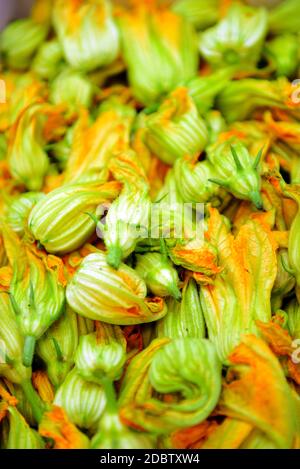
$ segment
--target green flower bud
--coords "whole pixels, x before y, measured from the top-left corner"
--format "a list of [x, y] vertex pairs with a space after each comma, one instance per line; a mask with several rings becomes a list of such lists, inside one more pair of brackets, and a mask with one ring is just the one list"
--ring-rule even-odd
[[231, 81], [218, 96], [217, 103], [218, 108], [229, 123], [244, 120], [250, 116], [256, 108], [267, 107], [285, 109], [293, 109], [293, 103], [290, 102], [293, 91], [292, 86], [283, 76], [276, 81], [264, 80], [259, 80], [252, 78], [248, 78]]
[[15, 233], [16, 232], [19, 236], [23, 236], [28, 230], [28, 218], [30, 213], [32, 209], [36, 204], [46, 196], [42, 193], [36, 192], [27, 192], [16, 197], [9, 206], [7, 215], [7, 219], [8, 223]]
[[25, 366], [31, 366], [36, 340], [40, 338], [50, 326], [62, 314], [65, 301], [65, 296], [64, 287], [59, 278], [59, 274], [55, 269], [48, 267], [47, 258], [45, 254], [41, 256], [36, 252], [30, 250], [26, 250], [19, 246], [18, 258], [15, 262], [13, 272], [13, 276], [10, 288], [10, 296], [20, 329], [25, 339], [23, 357], [23, 362]]
[[95, 331], [95, 321], [84, 317], [79, 315], [77, 315], [77, 320], [78, 330], [79, 336], [85, 335], [90, 333]]
[[168, 314], [156, 323], [156, 327], [157, 337], [167, 337], [171, 339], [186, 337], [205, 338], [205, 325], [201, 307], [198, 289], [196, 282], [191, 278], [185, 285], [182, 292], [182, 300], [179, 302], [172, 298], [167, 299]]
[[145, 122], [146, 127], [145, 138], [145, 142], [151, 151], [163, 161], [168, 164], [173, 164], [176, 159], [188, 155], [196, 155], [200, 153], [206, 145], [208, 138], [208, 132], [204, 121], [199, 115], [193, 100], [188, 95], [187, 88], [178, 88], [170, 94], [170, 96], [164, 100], [157, 112], [155, 112], [146, 117]]
[[172, 6], [172, 10], [177, 13], [185, 17], [198, 29], [205, 29], [210, 26], [216, 23], [219, 18], [219, 14], [220, 0], [211, 0], [208, 2], [205, 0], [176, 0]]
[[174, 167], [174, 171], [175, 181], [180, 195], [183, 201], [189, 203], [191, 202], [200, 203], [206, 202], [217, 196], [220, 191], [217, 185], [210, 181], [216, 174], [214, 168], [207, 160], [194, 163], [191, 158], [182, 158], [177, 160]]
[[229, 147], [228, 141], [221, 143], [217, 143], [208, 149], [208, 159], [213, 167], [216, 168], [217, 178], [210, 178], [211, 181], [222, 186], [230, 192], [236, 197], [243, 200], [250, 200], [258, 209], [262, 209], [262, 199], [260, 193], [261, 182], [259, 166], [262, 150], [258, 153], [255, 159], [251, 157], [246, 147], [240, 142], [234, 143]]
[[126, 147], [130, 142], [130, 134], [131, 128], [135, 115], [135, 111], [132, 107], [121, 104], [112, 99], [108, 99], [100, 105], [99, 115], [95, 121], [91, 125], [91, 118], [87, 111], [81, 110], [80, 118], [74, 129], [73, 140], [71, 150], [66, 167], [64, 183], [77, 182], [82, 179], [83, 176], [91, 174], [100, 173], [108, 164], [112, 156], [119, 152], [121, 148]]
[[290, 301], [286, 309], [286, 311], [288, 315], [288, 327], [290, 334], [291, 335], [293, 339], [300, 339], [300, 307], [298, 302], [295, 298], [294, 300]]
[[95, 91], [92, 83], [83, 73], [69, 69], [66, 69], [56, 77], [54, 81], [51, 83], [50, 92], [50, 101], [55, 104], [67, 104], [69, 111], [76, 111], [82, 106], [88, 108], [91, 106], [94, 92]]
[[46, 332], [37, 342], [36, 352], [44, 361], [46, 363], [48, 376], [52, 383], [55, 387], [59, 386], [63, 381], [70, 370], [74, 362], [74, 355], [76, 351], [78, 343], [78, 333], [77, 316], [68, 306], [62, 315]]
[[35, 22], [35, 21], [29, 18], [17, 20], [9, 24], [3, 31], [0, 38], [1, 50], [9, 67], [16, 69], [24, 69], [29, 67], [33, 55], [40, 45], [45, 39], [48, 33], [48, 25]]
[[218, 262], [221, 272], [216, 276], [212, 285], [201, 285], [200, 294], [200, 301], [208, 332], [208, 337], [215, 345], [220, 358], [224, 363], [236, 345], [240, 343], [242, 335], [248, 333], [259, 334], [256, 321], [269, 322], [271, 318], [271, 306], [270, 301], [271, 293], [277, 272], [276, 246], [269, 227], [254, 218], [248, 218], [246, 223], [241, 226], [234, 239], [225, 217], [220, 215], [217, 209], [210, 209], [209, 228], [206, 235], [218, 252]]
[[106, 379], [113, 381], [120, 379], [126, 359], [126, 341], [121, 330], [118, 326], [113, 326], [103, 323], [97, 323], [97, 331], [80, 337], [78, 348], [75, 355], [75, 363], [78, 371], [83, 378], [88, 381], [100, 384]]
[[200, 37], [200, 52], [208, 62], [218, 67], [233, 64], [238, 64], [242, 67], [249, 65], [255, 65], [259, 58], [264, 39], [267, 31], [267, 14], [266, 10], [259, 8], [254, 9], [244, 5], [233, 4], [225, 17], [215, 26], [202, 33]]
[[116, 157], [111, 159], [109, 168], [116, 180], [120, 181], [123, 185], [123, 190], [118, 198], [113, 203], [109, 209], [106, 219], [106, 223], [103, 228], [104, 240], [108, 250], [107, 260], [110, 266], [117, 268], [123, 258], [128, 256], [134, 249], [139, 238], [145, 237], [148, 232], [151, 203], [149, 192], [149, 183], [146, 177], [145, 170], [137, 154], [131, 150], [127, 150], [117, 153]]
[[298, 33], [300, 28], [300, 8], [299, 1], [295, 0], [286, 0], [278, 3], [269, 13], [269, 27], [271, 32], [276, 34], [289, 33]]
[[45, 79], [52, 80], [58, 73], [61, 67], [63, 59], [63, 52], [58, 40], [57, 39], [53, 39], [42, 44], [38, 50], [36, 55], [32, 63], [32, 69], [40, 78]]
[[111, 182], [104, 184], [95, 182], [93, 183], [70, 184], [58, 188], [51, 192], [33, 208], [30, 214], [28, 223], [29, 228], [33, 235], [45, 248], [49, 252], [53, 252], [61, 254], [72, 251], [83, 245], [95, 230], [95, 224], [89, 214], [96, 215], [96, 210], [98, 205], [116, 197], [119, 190], [119, 183], [115, 182]]
[[270, 61], [276, 72], [276, 76], [292, 76], [296, 70], [298, 62], [299, 39], [296, 35], [292, 34], [287, 34], [280, 36], [276, 37], [265, 44], [265, 53], [267, 57]]
[[184, 18], [163, 7], [159, 8], [142, 2], [136, 2], [134, 11], [127, 10], [121, 13], [118, 19], [120, 27], [124, 58], [128, 69], [129, 81], [135, 96], [142, 104], [149, 105], [156, 103], [164, 95], [196, 74], [198, 60], [195, 33], [191, 24]]
[[236, 67], [232, 66], [230, 67], [226, 67], [216, 71], [211, 74], [207, 76], [196, 76], [194, 77], [186, 83], [186, 86], [190, 95], [195, 103], [199, 113], [203, 114], [213, 107], [215, 98], [225, 87], [230, 81], [234, 74]]
[[68, 284], [66, 294], [69, 305], [79, 314], [85, 317], [113, 324], [122, 325], [127, 325], [151, 322], [161, 318], [166, 314], [166, 308], [162, 298], [157, 298], [149, 299], [145, 298], [147, 290], [144, 281], [138, 276], [136, 272], [125, 264], [121, 264], [118, 270], [116, 270], [107, 265], [105, 254], [99, 251], [85, 257], [76, 273]]
[[71, 421], [76, 425], [81, 428], [92, 430], [95, 429], [104, 410], [106, 403], [105, 393], [101, 387], [96, 384], [87, 381], [83, 379], [75, 367], [67, 376], [55, 395], [54, 404], [63, 407]]
[[34, 430], [30, 427], [24, 418], [15, 407], [10, 406], [8, 409], [9, 417], [9, 431], [6, 449], [45, 449], [45, 443], [39, 434]]
[[40, 104], [31, 104], [21, 112], [12, 130], [12, 137], [8, 152], [8, 157], [10, 169], [13, 176], [18, 182], [24, 184], [28, 190], [37, 191], [42, 188], [44, 178], [49, 168], [49, 159], [44, 147], [46, 142], [43, 133], [43, 129], [47, 119], [47, 113], [48, 105]]
[[0, 319], [0, 375], [15, 383], [20, 383], [25, 380], [30, 379], [31, 371], [29, 368], [25, 368], [22, 362], [22, 357], [24, 342], [24, 340], [19, 329], [14, 312], [11, 305], [8, 292], [2, 290], [0, 293], [0, 306], [1, 310]]
[[[177, 429], [196, 425], [205, 420], [215, 407], [219, 399], [221, 388], [221, 363], [217, 356], [215, 348], [211, 342], [206, 339], [194, 338], [181, 338], [168, 343], [168, 339], [159, 339], [152, 341], [151, 345], [133, 358], [128, 368], [121, 387], [119, 402], [121, 410], [121, 417], [133, 427], [149, 431], [155, 434], [163, 434], [171, 432]], [[177, 399], [165, 401], [159, 400], [156, 393], [163, 394], [174, 394]]]
[[122, 423], [117, 413], [106, 412], [100, 420], [99, 430], [93, 438], [91, 444], [91, 449], [143, 449], [147, 448], [151, 449], [154, 448], [154, 440], [148, 435], [131, 430]]
[[72, 0], [56, 0], [54, 5], [53, 16], [53, 23], [60, 43], [63, 49], [65, 58], [72, 67], [84, 71], [90, 71], [102, 66], [110, 64], [117, 58], [119, 51], [119, 42], [118, 31], [111, 14], [111, 7], [110, 3], [104, 0], [89, 0], [85, 2], [76, 3]]
[[297, 213], [294, 218], [290, 227], [289, 233], [288, 244], [288, 252], [289, 262], [291, 269], [290, 273], [292, 273], [296, 280], [296, 294], [299, 302], [300, 296], [300, 252], [298, 247], [299, 245], [299, 235], [300, 213], [300, 186], [289, 186], [286, 190], [285, 195], [293, 199], [298, 205], [298, 209]]
[[158, 296], [172, 296], [178, 300], [182, 297], [178, 286], [179, 282], [178, 273], [170, 261], [159, 253], [148, 253], [144, 255], [137, 255], [137, 263], [135, 269], [139, 276], [143, 278], [149, 290], [154, 294]]

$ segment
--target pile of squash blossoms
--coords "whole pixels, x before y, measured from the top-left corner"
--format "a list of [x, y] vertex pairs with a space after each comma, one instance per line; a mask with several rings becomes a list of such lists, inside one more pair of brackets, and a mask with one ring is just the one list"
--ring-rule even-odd
[[109, 2], [104, 0], [37, 0], [28, 18], [13, 21], [1, 32], [0, 181], [0, 437], [2, 448], [215, 448], [300, 448], [300, 91], [297, 76], [300, 66], [300, 1], [285, 0], [268, 9], [248, 1], [198, 0]]

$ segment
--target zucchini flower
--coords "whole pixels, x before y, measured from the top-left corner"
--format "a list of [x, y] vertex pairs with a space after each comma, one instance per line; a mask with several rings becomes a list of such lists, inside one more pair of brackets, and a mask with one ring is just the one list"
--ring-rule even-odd
[[217, 176], [214, 168], [207, 160], [198, 162], [194, 162], [192, 158], [188, 157], [185, 157], [177, 160], [174, 166], [174, 173], [176, 185], [179, 193], [183, 201], [188, 203], [192, 202], [199, 203], [203, 203], [211, 200], [216, 197], [220, 192], [219, 187], [210, 180]]
[[63, 407], [72, 423], [83, 429], [87, 429], [92, 431], [97, 428], [99, 420], [103, 413], [106, 403], [105, 393], [101, 387], [94, 383], [89, 382], [83, 379], [76, 368], [75, 368], [69, 372], [64, 381], [57, 391], [54, 401], [54, 404], [58, 406]]
[[131, 126], [136, 113], [130, 106], [124, 105], [114, 101], [109, 101], [102, 104], [99, 115], [92, 126], [89, 121], [90, 119], [87, 111], [82, 111], [79, 120], [74, 129], [73, 138], [73, 142], [66, 167], [64, 183], [75, 182], [85, 174], [99, 172], [106, 167], [113, 154], [120, 151], [119, 146], [129, 144]]
[[154, 448], [154, 443], [153, 438], [143, 433], [134, 431], [124, 425], [121, 420], [117, 412], [105, 412], [100, 421], [99, 430], [92, 439], [91, 446], [92, 449], [143, 449], [147, 448], [151, 449]]
[[168, 251], [171, 259], [175, 265], [179, 265], [194, 272], [194, 276], [197, 281], [205, 283], [212, 283], [212, 278], [222, 270], [218, 265], [218, 253], [216, 248], [210, 243], [204, 239], [196, 237], [194, 239], [186, 241], [187, 240], [178, 240], [174, 246], [170, 247]]
[[176, 159], [187, 155], [196, 155], [202, 152], [206, 145], [208, 138], [208, 133], [205, 122], [199, 115], [196, 107], [186, 88], [177, 88], [163, 102], [157, 111], [146, 117], [145, 122], [146, 128], [145, 137], [145, 142], [151, 151], [164, 162], [168, 164], [173, 164]]
[[107, 258], [107, 263], [117, 269], [121, 261], [133, 252], [139, 239], [147, 237], [149, 229], [151, 202], [149, 191], [149, 185], [143, 169], [135, 152], [131, 150], [119, 153], [111, 164], [110, 169], [116, 179], [123, 183], [123, 189], [119, 197], [113, 202], [108, 211], [103, 229], [103, 233], [104, 241], [108, 251]]
[[31, 366], [36, 342], [62, 313], [65, 301], [64, 280], [60, 278], [60, 258], [56, 260], [44, 253], [32, 248], [22, 247], [19, 242], [15, 247], [13, 271], [13, 276], [10, 288], [10, 296], [20, 329], [25, 339], [23, 354], [23, 362], [25, 366]]
[[233, 4], [225, 17], [215, 26], [207, 30], [200, 35], [200, 51], [206, 61], [217, 67], [221, 67], [225, 65], [237, 64], [242, 68], [249, 65], [255, 66], [260, 57], [262, 47], [267, 31], [267, 13], [265, 9], [261, 8], [253, 8], [243, 5]]
[[7, 442], [5, 448], [8, 449], [45, 449], [45, 443], [40, 435], [33, 429], [29, 426], [25, 419], [17, 409], [13, 406], [9, 406], [8, 410], [9, 418], [9, 430]]
[[192, 25], [184, 18], [163, 7], [157, 7], [154, 2], [136, 2], [133, 11], [127, 10], [120, 13], [118, 20], [120, 28], [124, 59], [128, 68], [128, 77], [134, 95], [142, 104], [149, 105], [157, 103], [161, 97], [171, 91], [177, 86], [196, 75], [198, 58], [195, 32]]
[[91, 183], [82, 183], [66, 185], [52, 191], [44, 198], [36, 204], [29, 216], [28, 225], [35, 239], [39, 241], [45, 248], [49, 252], [63, 254], [74, 250], [83, 245], [95, 230], [95, 223], [88, 214], [96, 215], [96, 209], [100, 204], [115, 198], [119, 192], [120, 184], [116, 182], [110, 182], [102, 184], [101, 182], [95, 182]]
[[216, 96], [223, 90], [233, 77], [236, 70], [236, 66], [228, 66], [214, 72], [207, 76], [196, 76], [194, 77], [186, 83], [186, 87], [198, 110], [199, 114], [204, 114], [213, 107]]
[[295, 201], [298, 205], [298, 210], [294, 218], [290, 227], [289, 233], [288, 244], [288, 250], [289, 262], [291, 269], [288, 270], [294, 275], [296, 281], [296, 294], [299, 302], [300, 298], [300, 254], [298, 246], [299, 242], [299, 235], [300, 213], [300, 186], [289, 186], [285, 191], [285, 195], [289, 197]]
[[77, 315], [67, 306], [65, 311], [62, 315], [45, 333], [37, 342], [36, 352], [44, 361], [47, 367], [47, 372], [50, 380], [55, 387], [59, 386], [63, 381], [70, 370], [74, 363], [74, 355], [76, 351], [78, 343], [78, 332]]
[[251, 157], [245, 145], [239, 142], [228, 145], [228, 141], [221, 143], [218, 142], [208, 149], [208, 159], [213, 167], [216, 168], [217, 177], [210, 178], [210, 181], [222, 186], [230, 192], [237, 198], [244, 200], [250, 200], [258, 209], [262, 209], [262, 200], [260, 192], [261, 184], [260, 170], [259, 165], [262, 153], [262, 150], [259, 151], [255, 158]]
[[21, 236], [28, 232], [28, 218], [30, 213], [32, 209], [36, 204], [46, 196], [42, 193], [36, 192], [27, 192], [16, 197], [9, 206], [7, 212], [7, 222], [14, 232]]
[[298, 0], [285, 0], [278, 3], [275, 7], [270, 10], [269, 15], [269, 20], [268, 22], [270, 31], [275, 34], [290, 33], [298, 33], [300, 28], [300, 6]]
[[295, 298], [294, 300], [290, 301], [286, 309], [286, 311], [288, 315], [288, 329], [292, 338], [299, 339], [300, 339], [300, 307], [298, 302]]
[[92, 319], [118, 325], [125, 325], [145, 323], [154, 321], [164, 316], [167, 312], [165, 304], [161, 298], [146, 298], [147, 289], [143, 280], [138, 276], [136, 272], [125, 264], [121, 264], [118, 270], [116, 270], [107, 265], [105, 253], [100, 252], [91, 254], [84, 258], [79, 268], [71, 280], [68, 284], [66, 294], [68, 303], [74, 311], [83, 316]]
[[277, 271], [276, 245], [269, 227], [264, 219], [250, 217], [247, 222], [240, 227], [235, 238], [231, 235], [225, 218], [221, 216], [216, 209], [211, 209], [208, 230], [205, 237], [214, 245], [218, 252], [219, 267], [223, 269], [216, 277], [213, 284], [202, 285], [200, 292], [200, 300], [210, 339], [215, 345], [221, 361], [226, 362], [229, 354], [240, 341], [242, 335], [250, 332], [258, 335], [256, 320], [267, 322], [271, 320], [271, 309], [270, 298]]
[[201, 30], [213, 25], [217, 22], [219, 18], [219, 14], [220, 0], [210, 0], [208, 3], [207, 0], [176, 0], [172, 6], [172, 9], [174, 12], [183, 16], [197, 28]]
[[0, 365], [0, 375], [14, 383], [20, 384], [22, 382], [30, 379], [31, 371], [30, 369], [24, 367], [22, 360], [22, 356], [24, 344], [24, 340], [18, 326], [16, 318], [10, 301], [8, 292], [1, 288], [0, 293], [0, 305], [1, 309], [0, 320], [0, 344], [1, 348], [0, 352], [1, 356]]
[[57, 39], [53, 39], [42, 44], [38, 50], [31, 67], [34, 72], [42, 79], [52, 80], [59, 72], [63, 63], [63, 52], [58, 40]]
[[76, 367], [79, 373], [86, 381], [93, 382], [97, 384], [102, 384], [107, 380], [113, 381], [120, 379], [126, 359], [126, 341], [119, 326], [111, 326], [113, 325], [98, 322], [96, 332], [86, 335], [80, 337], [79, 344], [75, 356], [75, 361]]
[[229, 357], [231, 367], [229, 368], [227, 382], [224, 386], [222, 395], [219, 404], [219, 412], [252, 425], [261, 432], [278, 448], [285, 449], [292, 448], [294, 441], [297, 437], [297, 413], [296, 402], [279, 362], [266, 343], [262, 340], [252, 335], [245, 335], [240, 343], [232, 352]]
[[53, 15], [53, 23], [60, 43], [63, 49], [65, 58], [72, 68], [84, 71], [90, 71], [102, 66], [111, 64], [117, 57], [119, 53], [119, 36], [117, 28], [112, 17], [110, 1], [102, 0], [90, 0], [86, 1], [70, 0], [56, 0], [54, 4]]
[[49, 168], [49, 159], [45, 150], [45, 146], [48, 138], [47, 133], [47, 125], [59, 128], [62, 123], [61, 111], [59, 109], [44, 103], [35, 103], [22, 110], [11, 130], [10, 141], [8, 151], [8, 157], [10, 170], [14, 178], [18, 182], [25, 185], [28, 190], [33, 191], [37, 191], [41, 189], [43, 185], [44, 178]]
[[[196, 425], [205, 420], [214, 409], [219, 399], [221, 388], [221, 363], [218, 358], [213, 344], [206, 339], [196, 338], [180, 338], [170, 342], [167, 338], [153, 340], [150, 346], [134, 357], [130, 363], [122, 383], [119, 401], [121, 418], [133, 428], [151, 432], [155, 434], [167, 434], [177, 429]], [[165, 395], [166, 399], [161, 401], [156, 397], [157, 393]]]
[[291, 98], [293, 94], [293, 86], [286, 78], [281, 77], [276, 81], [248, 78], [231, 81], [221, 92], [218, 96], [217, 103], [218, 108], [229, 123], [247, 119], [256, 109], [268, 107], [289, 110], [299, 116], [299, 111], [297, 111], [297, 104], [293, 103]]
[[70, 69], [66, 69], [57, 76], [51, 84], [50, 89], [50, 101], [55, 104], [66, 104], [70, 112], [76, 112], [81, 106], [88, 108], [91, 106], [94, 92], [94, 87], [91, 81], [82, 73], [78, 71], [74, 71]]
[[293, 76], [296, 70], [298, 62], [298, 58], [299, 38], [294, 34], [285, 34], [274, 38], [266, 43], [265, 48], [265, 53], [276, 73], [276, 76], [286, 76], [288, 77]]
[[45, 438], [52, 440], [54, 442], [53, 449], [88, 449], [90, 445], [88, 437], [77, 428], [74, 424], [70, 422], [63, 408], [56, 406], [52, 406], [51, 410], [45, 413], [42, 420], [39, 425], [39, 433]]
[[167, 299], [168, 314], [156, 323], [156, 332], [158, 338], [165, 337], [172, 339], [186, 337], [205, 338], [205, 325], [201, 307], [198, 289], [196, 282], [192, 278], [185, 283], [182, 292], [182, 298], [180, 303], [173, 298]]
[[27, 68], [30, 66], [33, 55], [46, 38], [49, 28], [47, 24], [40, 23], [31, 18], [19, 19], [9, 24], [0, 35], [1, 51], [8, 66], [14, 69], [18, 69], [22, 70]]
[[179, 282], [178, 273], [169, 260], [164, 256], [159, 253], [152, 253], [147, 253], [144, 255], [137, 255], [137, 262], [135, 269], [137, 273], [145, 282], [149, 290], [155, 295], [163, 297], [167, 296], [171, 296], [178, 300], [182, 297], [178, 286]]

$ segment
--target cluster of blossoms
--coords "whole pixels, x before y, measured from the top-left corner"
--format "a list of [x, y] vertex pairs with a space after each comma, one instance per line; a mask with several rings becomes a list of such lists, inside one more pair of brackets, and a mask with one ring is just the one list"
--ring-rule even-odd
[[269, 9], [245, 1], [203, 0], [130, 0], [126, 6], [106, 0], [36, 0], [29, 17], [11, 22], [0, 34], [2, 92], [6, 94], [0, 105], [0, 446], [4, 448], [249, 448], [300, 448], [300, 155], [300, 103], [297, 76], [300, 66], [300, 0], [286, 0]]

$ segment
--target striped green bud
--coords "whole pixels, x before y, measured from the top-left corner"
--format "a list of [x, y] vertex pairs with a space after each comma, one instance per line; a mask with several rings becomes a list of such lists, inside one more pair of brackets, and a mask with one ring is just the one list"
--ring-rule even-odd
[[29, 426], [25, 419], [18, 410], [14, 407], [10, 406], [8, 409], [9, 419], [9, 430], [8, 437], [5, 449], [45, 449], [45, 443], [40, 435], [33, 429]]
[[78, 332], [77, 315], [67, 305], [66, 309], [62, 315], [45, 333], [37, 342], [36, 353], [42, 358], [46, 365], [49, 378], [52, 383], [55, 387], [59, 386], [63, 381], [74, 363], [74, 355], [76, 351], [78, 343]]
[[52, 40], [45, 42], [40, 46], [34, 59], [32, 63], [32, 69], [40, 78], [45, 79], [52, 80], [59, 72], [63, 62], [63, 52], [58, 40], [53, 38]]
[[195, 32], [191, 24], [184, 18], [163, 7], [159, 8], [152, 4], [136, 1], [134, 9], [121, 12], [118, 18], [120, 28], [124, 59], [128, 69], [128, 76], [134, 95], [142, 104], [149, 105], [155, 103], [163, 96], [185, 81], [191, 78], [196, 74], [198, 61]]
[[255, 65], [259, 58], [265, 36], [267, 32], [267, 13], [265, 9], [261, 8], [251, 8], [245, 5], [233, 4], [223, 19], [217, 24], [200, 35], [200, 51], [206, 61], [218, 67], [234, 64], [239, 64], [240, 68], [250, 65]]
[[28, 232], [28, 218], [30, 213], [32, 209], [36, 204], [46, 196], [42, 193], [36, 192], [27, 192], [27, 193], [19, 195], [15, 198], [9, 206], [7, 212], [7, 221], [10, 226], [19, 236], [23, 236], [24, 234]]
[[295, 298], [294, 300], [290, 301], [286, 308], [286, 311], [288, 315], [288, 329], [292, 338], [299, 339], [300, 339], [300, 307], [298, 302]]
[[57, 104], [65, 104], [71, 112], [77, 112], [78, 108], [83, 107], [89, 108], [92, 103], [93, 95], [95, 90], [92, 83], [84, 74], [79, 71], [74, 71], [71, 69], [65, 69], [55, 78], [50, 87], [50, 94], [49, 98], [52, 103]]
[[220, 191], [217, 185], [210, 181], [216, 174], [214, 168], [207, 160], [194, 163], [191, 158], [182, 158], [177, 160], [174, 167], [174, 171], [175, 181], [180, 195], [183, 201], [188, 203], [190, 202], [201, 203], [206, 202], [217, 196]]
[[161, 318], [166, 314], [166, 306], [161, 298], [146, 298], [147, 289], [143, 280], [138, 276], [136, 272], [125, 264], [121, 264], [118, 271], [107, 265], [105, 253], [100, 252], [90, 254], [84, 258], [79, 268], [70, 281], [67, 286], [66, 295], [68, 303], [74, 311], [85, 317], [117, 325], [127, 325], [151, 322]]
[[163, 161], [168, 164], [173, 164], [176, 159], [188, 155], [197, 155], [205, 148], [208, 138], [208, 132], [205, 122], [199, 115], [196, 107], [192, 99], [188, 95], [188, 90], [185, 88], [177, 88], [163, 102], [157, 111], [146, 117], [145, 122], [146, 129], [145, 136], [145, 143], [154, 154]]
[[84, 429], [95, 430], [101, 416], [102, 416], [106, 403], [105, 393], [101, 387], [96, 384], [87, 381], [83, 379], [75, 367], [67, 376], [55, 395], [54, 404], [63, 407], [72, 422], [79, 427]]
[[149, 290], [154, 294], [161, 297], [172, 296], [176, 299], [180, 299], [181, 295], [178, 285], [179, 281], [178, 273], [169, 260], [159, 253], [147, 253], [144, 255], [137, 255], [137, 262], [135, 269], [139, 276], [143, 278]]
[[71, 184], [60, 187], [51, 192], [32, 209], [28, 222], [29, 228], [33, 235], [45, 248], [49, 252], [63, 254], [74, 250], [81, 246], [91, 235], [95, 230], [95, 222], [88, 214], [96, 215], [96, 210], [98, 205], [115, 198], [118, 194], [120, 185], [116, 182], [111, 182], [104, 184], [95, 182], [93, 183], [85, 183]]
[[1, 44], [0, 48], [3, 55], [8, 66], [14, 69], [26, 69], [30, 64], [33, 55], [40, 45], [46, 38], [48, 31], [48, 25], [35, 22], [35, 21], [30, 18], [16, 20], [11, 23], [5, 28], [1, 34], [0, 40]]
[[202, 311], [200, 303], [198, 288], [195, 280], [190, 279], [185, 285], [182, 291], [182, 298], [180, 302], [176, 301], [173, 297], [167, 300], [168, 314], [156, 323], [156, 329], [157, 337], [167, 337], [171, 339], [186, 337], [205, 338], [205, 325]]
[[126, 341], [119, 326], [114, 326], [103, 323], [97, 323], [97, 327], [96, 332], [86, 335], [80, 337], [79, 344], [75, 356], [75, 363], [78, 371], [85, 380], [101, 384], [103, 380], [108, 379], [112, 381], [120, 379], [126, 359]]
[[12, 128], [12, 139], [8, 149], [8, 159], [11, 172], [14, 178], [20, 183], [25, 185], [28, 190], [33, 191], [37, 191], [41, 189], [43, 185], [44, 178], [49, 168], [49, 158], [44, 148], [46, 143], [43, 133], [43, 129], [47, 119], [47, 114], [50, 109], [48, 105], [42, 104], [31, 104], [21, 112], [15, 124]]
[[[119, 403], [121, 410], [121, 417], [133, 427], [149, 431], [155, 434], [166, 434], [180, 428], [188, 427], [199, 424], [207, 418], [218, 402], [221, 390], [221, 363], [217, 356], [214, 345], [207, 339], [195, 338], [180, 338], [168, 343], [168, 339], [159, 339], [152, 341], [151, 345], [132, 359], [122, 382]], [[170, 394], [178, 397], [173, 400], [164, 401], [158, 399], [156, 392], [160, 395]]]
[[154, 448], [154, 443], [153, 438], [143, 433], [134, 431], [124, 425], [121, 421], [117, 413], [106, 412], [100, 420], [99, 430], [92, 439], [91, 446], [92, 449], [137, 449]]
[[208, 159], [213, 167], [216, 168], [216, 177], [210, 178], [211, 181], [222, 186], [230, 192], [236, 197], [243, 200], [250, 200], [258, 209], [262, 209], [262, 199], [260, 193], [261, 184], [260, 169], [259, 165], [262, 153], [262, 150], [259, 151], [255, 158], [250, 155], [245, 145], [239, 142], [231, 144], [227, 141], [223, 143], [218, 142], [208, 149]]
[[86, 71], [90, 71], [102, 66], [108, 65], [114, 61], [117, 57], [119, 52], [119, 36], [117, 28], [112, 17], [110, 3], [105, 0], [89, 0], [85, 2], [74, 2], [74, 0], [56, 0], [54, 5], [53, 14], [53, 23], [60, 43], [63, 49], [66, 61], [75, 69]]

